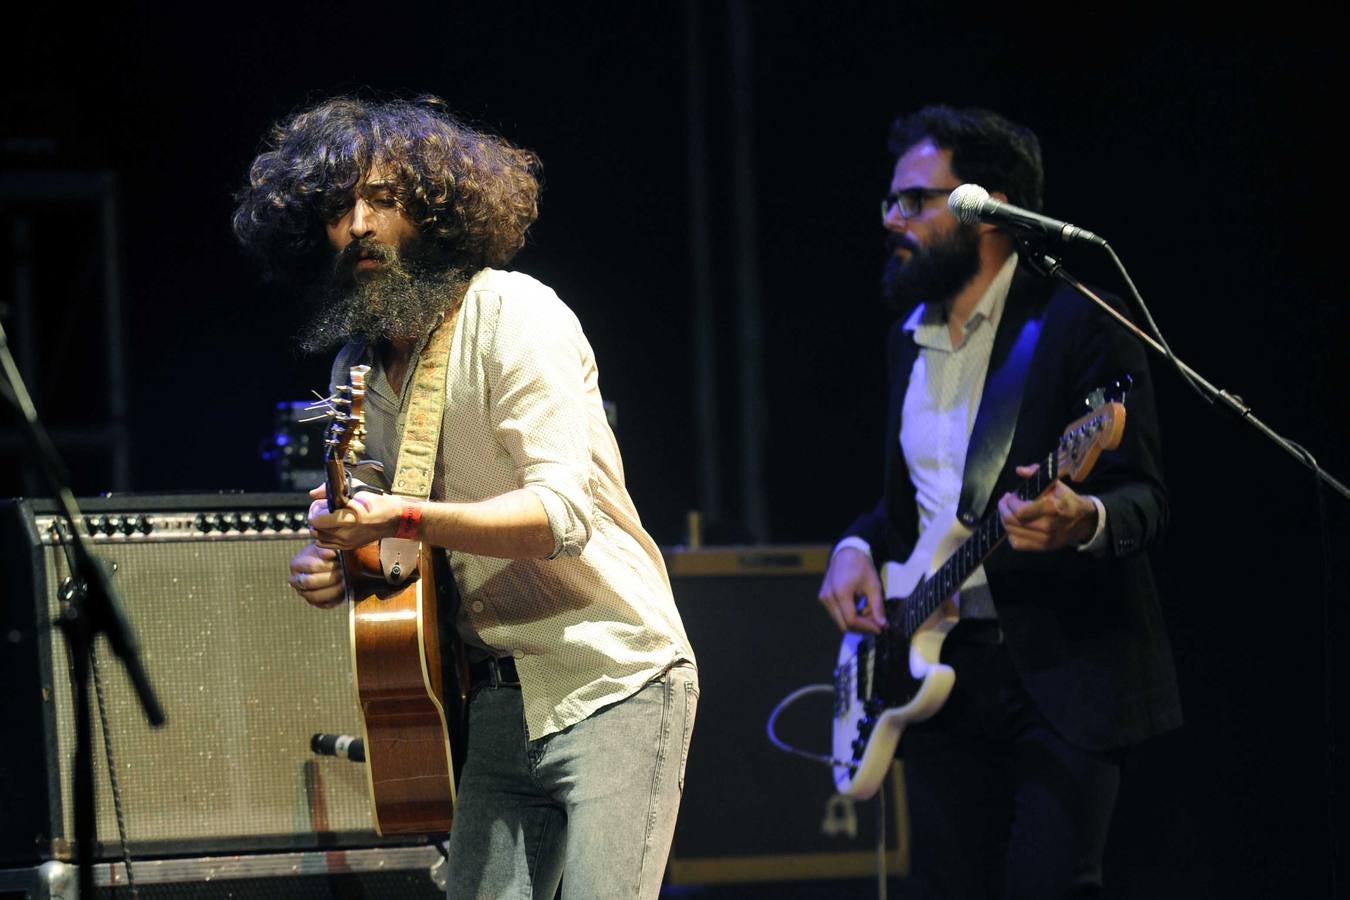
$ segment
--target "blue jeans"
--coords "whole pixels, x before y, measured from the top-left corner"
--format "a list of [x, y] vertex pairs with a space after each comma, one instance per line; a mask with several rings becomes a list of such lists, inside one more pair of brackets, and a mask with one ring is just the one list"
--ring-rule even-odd
[[659, 893], [676, 821], [699, 690], [695, 668], [684, 664], [674, 667], [625, 700], [602, 709], [565, 730], [529, 742], [519, 687], [485, 685], [475, 689], [469, 703], [468, 746], [449, 843], [447, 896], [453, 900], [513, 898], [552, 900], [561, 879], [564, 898], [656, 898]]

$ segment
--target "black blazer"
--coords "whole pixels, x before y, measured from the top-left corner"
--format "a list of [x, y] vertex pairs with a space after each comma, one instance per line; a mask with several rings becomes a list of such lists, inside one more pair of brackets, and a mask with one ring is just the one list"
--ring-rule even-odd
[[[1181, 716], [1172, 660], [1146, 550], [1160, 535], [1168, 518], [1154, 396], [1144, 348], [1116, 322], [1073, 290], [1019, 267], [995, 339], [990, 365], [991, 382], [1026, 323], [1039, 321], [1039, 335], [1020, 379], [1021, 397], [1009, 448], [988, 500], [973, 512], [983, 514], [1020, 481], [1013, 467], [1039, 461], [1054, 447], [1065, 426], [1085, 413], [1084, 397], [1127, 372], [1134, 380], [1126, 404], [1126, 424], [1120, 448], [1103, 454], [1087, 480], [1073, 489], [1101, 498], [1107, 513], [1105, 556], [1069, 548], [1047, 553], [1017, 552], [1004, 544], [984, 566], [1010, 654], [1028, 692], [1046, 719], [1068, 740], [1093, 751], [1123, 747], [1180, 724]], [[889, 396], [883, 497], [875, 509], [856, 520], [846, 533], [869, 541], [875, 562], [906, 559], [918, 536], [914, 490], [898, 442], [902, 406], [917, 348], [900, 321], [892, 328], [888, 345]], [[990, 425], [1004, 409], [1016, 408], [1016, 395], [986, 389], [977, 415], [968, 458], [989, 457]]]

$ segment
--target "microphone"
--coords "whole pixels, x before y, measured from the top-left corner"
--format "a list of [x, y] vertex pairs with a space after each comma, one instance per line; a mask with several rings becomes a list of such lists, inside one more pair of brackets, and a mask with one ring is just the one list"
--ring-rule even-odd
[[365, 762], [364, 740], [348, 735], [317, 733], [312, 736], [310, 744], [312, 750], [315, 754], [329, 756], [336, 756], [348, 759], [355, 762]]
[[1106, 246], [1106, 241], [1091, 232], [1074, 225], [1039, 214], [1002, 201], [992, 199], [987, 191], [979, 185], [968, 183], [959, 186], [950, 193], [948, 204], [951, 211], [961, 223], [971, 225], [981, 222], [987, 222], [1006, 227], [1031, 232], [1065, 242], [1081, 241]]

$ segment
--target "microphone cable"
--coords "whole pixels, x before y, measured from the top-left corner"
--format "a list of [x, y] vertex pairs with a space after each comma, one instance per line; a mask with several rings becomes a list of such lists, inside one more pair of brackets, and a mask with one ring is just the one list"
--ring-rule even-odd
[[[135, 880], [132, 857], [129, 850], [125, 813], [110, 732], [110, 724], [103, 681], [100, 668], [98, 643], [94, 640], [90, 647], [90, 672], [94, 684], [107, 769], [112, 796], [122, 858], [128, 886], [133, 900], [139, 900], [139, 891]], [[63, 605], [69, 604], [84, 587], [73, 577], [76, 568], [73, 550], [70, 544], [71, 538], [66, 532], [65, 523], [58, 519], [51, 526], [53, 535], [64, 551], [71, 576], [63, 582], [58, 592], [58, 598]]]

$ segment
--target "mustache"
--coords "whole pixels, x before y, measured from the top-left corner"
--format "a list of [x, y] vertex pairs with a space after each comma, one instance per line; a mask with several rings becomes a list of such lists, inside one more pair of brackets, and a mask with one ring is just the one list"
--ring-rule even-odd
[[918, 254], [921, 247], [906, 235], [890, 232], [886, 235], [885, 248], [888, 257], [893, 256], [897, 250], [902, 249], [909, 251], [912, 254]]
[[349, 278], [354, 275], [357, 264], [363, 259], [374, 259], [382, 263], [388, 263], [397, 259], [398, 255], [396, 248], [378, 242], [368, 237], [352, 241], [336, 255], [334, 262], [334, 275]]

